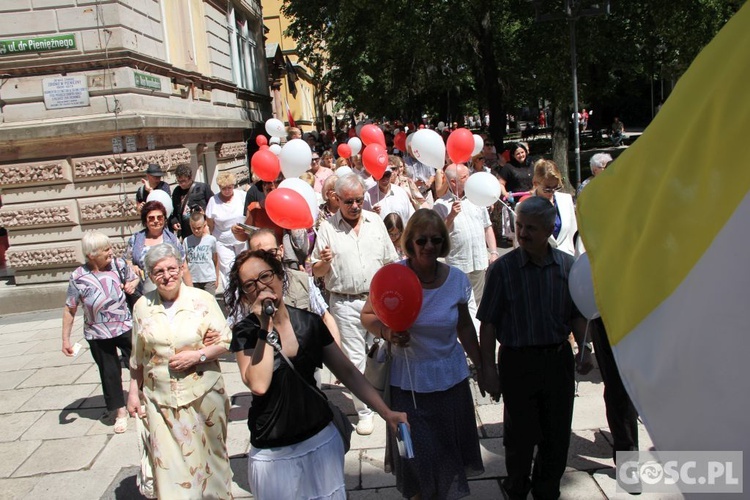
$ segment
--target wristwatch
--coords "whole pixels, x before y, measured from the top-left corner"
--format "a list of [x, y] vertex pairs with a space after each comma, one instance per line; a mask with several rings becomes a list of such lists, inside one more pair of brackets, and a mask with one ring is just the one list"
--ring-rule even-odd
[[201, 350], [199, 351], [200, 355], [199, 362], [202, 363], [206, 362], [207, 358], [206, 354]]
[[259, 329], [258, 338], [263, 341], [272, 346], [275, 350], [280, 351], [281, 347], [278, 334], [275, 330], [269, 331], [263, 329]]

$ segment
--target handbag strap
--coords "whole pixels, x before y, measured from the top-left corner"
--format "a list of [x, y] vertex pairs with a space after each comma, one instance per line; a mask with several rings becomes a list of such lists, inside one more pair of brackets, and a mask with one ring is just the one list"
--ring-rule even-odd
[[291, 361], [283, 351], [282, 351], [280, 343], [276, 343], [274, 344], [270, 344], [276, 352], [280, 355], [295, 374], [299, 378], [304, 382], [306, 386], [310, 388], [313, 392], [315, 394], [328, 404], [329, 400], [315, 387], [306, 380], [296, 369]]

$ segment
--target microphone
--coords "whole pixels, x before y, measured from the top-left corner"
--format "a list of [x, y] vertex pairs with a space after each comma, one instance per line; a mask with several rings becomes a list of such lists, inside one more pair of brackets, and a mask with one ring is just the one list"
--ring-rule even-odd
[[276, 313], [276, 308], [273, 303], [273, 299], [267, 298], [263, 300], [262, 305], [262, 309], [264, 313], [268, 316], [272, 316]]

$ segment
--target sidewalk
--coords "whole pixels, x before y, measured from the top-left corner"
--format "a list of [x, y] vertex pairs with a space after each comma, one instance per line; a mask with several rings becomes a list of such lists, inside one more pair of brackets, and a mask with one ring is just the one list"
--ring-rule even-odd
[[[82, 337], [81, 315], [76, 318], [72, 339], [85, 345], [78, 357], [71, 359], [61, 353], [61, 314], [60, 310], [0, 316], [0, 452], [0, 499], [126, 499], [141, 498], [135, 485], [135, 473], [139, 462], [134, 423], [131, 418], [128, 432], [119, 436], [98, 420], [104, 408], [97, 369]], [[581, 381], [576, 400], [568, 468], [563, 479], [562, 499], [630, 498], [625, 494], [616, 495], [610, 437], [605, 416], [599, 372], [595, 370]], [[386, 425], [378, 419], [372, 436], [353, 435], [351, 449], [345, 460], [346, 481], [350, 499], [399, 499], [394, 476], [382, 472]], [[506, 474], [502, 441], [502, 405], [481, 397], [473, 383], [485, 473], [471, 481], [471, 499], [503, 499], [498, 481]], [[246, 478], [249, 437], [246, 418], [251, 395], [242, 383], [232, 356], [221, 362], [225, 381], [232, 403], [229, 421], [228, 444], [234, 476], [234, 498], [251, 498]], [[330, 373], [324, 371], [323, 382], [327, 394], [353, 418], [355, 413], [348, 391], [332, 384]], [[652, 446], [645, 430], [641, 427], [641, 450]], [[642, 494], [643, 499], [658, 498]], [[126, 389], [128, 376], [123, 376]]]

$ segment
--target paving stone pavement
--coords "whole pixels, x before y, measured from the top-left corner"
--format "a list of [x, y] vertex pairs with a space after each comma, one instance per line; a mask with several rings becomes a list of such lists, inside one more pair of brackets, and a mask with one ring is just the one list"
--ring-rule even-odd
[[[139, 460], [134, 421], [125, 434], [114, 435], [112, 427], [98, 420], [105, 409], [97, 371], [82, 334], [82, 316], [76, 318], [72, 339], [84, 345], [78, 357], [71, 359], [61, 353], [61, 310], [0, 316], [0, 457], [0, 499], [141, 499], [134, 480]], [[611, 436], [607, 428], [599, 373], [595, 370], [581, 380], [576, 400], [568, 466], [562, 482], [562, 499], [630, 498], [624, 493], [617, 494], [611, 451]], [[351, 449], [345, 459], [346, 484], [349, 498], [355, 500], [402, 498], [395, 487], [395, 477], [383, 472], [385, 425], [377, 416], [375, 431], [369, 436], [353, 435]], [[506, 475], [502, 439], [502, 405], [480, 395], [472, 382], [485, 473], [471, 480], [471, 499], [503, 499], [499, 481]], [[232, 356], [227, 356], [221, 363], [232, 404], [229, 418], [228, 445], [234, 477], [234, 498], [252, 498], [247, 482], [247, 455], [250, 435], [245, 422], [251, 397], [241, 381]], [[333, 384], [330, 373], [323, 370], [322, 381], [328, 396], [354, 420], [355, 413], [348, 390]], [[641, 425], [641, 449], [648, 449], [653, 445]], [[643, 499], [680, 497], [641, 495]], [[128, 375], [124, 370], [123, 379], [126, 390]]]

